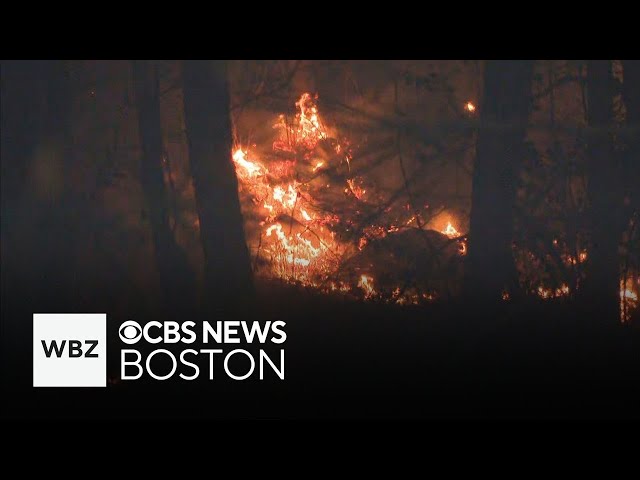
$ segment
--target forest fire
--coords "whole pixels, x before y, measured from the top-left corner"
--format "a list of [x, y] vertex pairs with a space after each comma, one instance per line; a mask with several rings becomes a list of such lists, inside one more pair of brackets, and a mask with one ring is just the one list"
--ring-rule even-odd
[[[175, 418], [184, 422], [198, 420], [330, 418], [503, 419], [636, 419], [640, 402], [640, 185], [640, 60], [542, 60], [406, 59], [100, 60], [1, 60], [2, 140], [0, 223], [1, 348], [5, 366], [3, 419]], [[78, 387], [98, 392], [80, 399]], [[96, 314], [34, 312], [102, 312]]]
[[[390, 224], [371, 223], [359, 229], [355, 228], [362, 209], [366, 209], [368, 191], [362, 178], [351, 174], [352, 153], [347, 140], [340, 140], [323, 122], [313, 97], [305, 92], [295, 104], [297, 111], [292, 120], [282, 113], [273, 126], [278, 135], [268, 151], [258, 154], [258, 150], [238, 146], [232, 154], [239, 183], [240, 194], [245, 218], [256, 218], [257, 228], [253, 230], [249, 226], [247, 234], [256, 274], [327, 291], [349, 292], [365, 299], [377, 299], [403, 304], [413, 304], [434, 299], [436, 295], [397, 284], [380, 291], [374, 288], [374, 276], [369, 269], [375, 267], [358, 257], [366, 258], [367, 248], [408, 230], [416, 230], [416, 213], [407, 220], [398, 219]], [[442, 235], [452, 239], [460, 237], [460, 232], [449, 222]], [[345, 203], [343, 210], [334, 207], [327, 199]], [[353, 231], [362, 232], [350, 239], [347, 233]], [[461, 255], [465, 250], [464, 241], [459, 239]], [[350, 264], [359, 264], [349, 271]]]
[[311, 286], [318, 286], [336, 266], [335, 257], [339, 252], [333, 233], [327, 227], [332, 221], [331, 215], [325, 215], [314, 207], [309, 191], [310, 177], [302, 179], [296, 170], [306, 165], [311, 173], [315, 173], [324, 166], [324, 161], [317, 160], [313, 161], [309, 158], [318, 143], [327, 138], [326, 130], [319, 117], [317, 109], [309, 94], [303, 94], [297, 103], [298, 113], [292, 123], [288, 124], [284, 115], [280, 115], [274, 127], [280, 130], [279, 139], [274, 142], [271, 154], [265, 161], [272, 168], [268, 168], [256, 158], [257, 153], [238, 147], [233, 155], [241, 191], [249, 195], [243, 199], [251, 201], [243, 206], [251, 210], [262, 207], [260, 222], [261, 228], [255, 257], [257, 261], [265, 258], [268, 265], [267, 275]]
[[[400, 251], [407, 245], [398, 247], [394, 242], [422, 235], [421, 213], [413, 212], [408, 204], [401, 209], [407, 217], [388, 223], [377, 221], [357, 227], [361, 211], [368, 207], [369, 188], [363, 178], [352, 174], [353, 153], [346, 139], [340, 139], [333, 128], [328, 128], [321, 117], [314, 97], [304, 92], [295, 104], [297, 111], [292, 119], [281, 113], [274, 126], [278, 136], [267, 151], [239, 146], [232, 152], [245, 216], [255, 217], [258, 228], [247, 232], [256, 274], [318, 289], [324, 292], [340, 292], [361, 298], [403, 304], [418, 304], [438, 298], [440, 287], [434, 289], [416, 285], [401, 285], [400, 279], [375, 287], [380, 270], [381, 245], [391, 244]], [[424, 231], [442, 236], [458, 248], [454, 256], [463, 257], [467, 250], [466, 238], [449, 217], [445, 226]], [[622, 321], [629, 320], [631, 311], [637, 308], [637, 284], [630, 278], [620, 292]], [[573, 291], [567, 282], [551, 288], [540, 281], [532, 286], [532, 294], [546, 300], [572, 296]], [[575, 267], [588, 260], [587, 249], [582, 249], [574, 253], [559, 253], [565, 265]], [[477, 107], [468, 101], [464, 109], [473, 113]], [[400, 272], [383, 273], [384, 277], [401, 276]], [[344, 234], [352, 231], [362, 232], [354, 237]], [[391, 252], [390, 265], [398, 259]], [[343, 202], [347, 205], [341, 209], [334, 205]], [[504, 292], [503, 300], [511, 299], [509, 293]], [[553, 245], [560, 248], [557, 238]]]
[[[626, 277], [620, 280], [620, 288], [619, 292], [620, 298], [620, 319], [623, 324], [630, 321], [633, 313], [638, 307], [638, 293], [640, 290], [640, 277], [627, 272]], [[572, 296], [575, 292], [571, 289], [567, 283], [562, 283], [559, 287], [553, 288], [542, 285], [538, 285], [534, 293], [540, 298], [546, 300]], [[575, 266], [586, 262], [588, 257], [587, 250], [582, 249], [576, 256], [569, 254], [565, 254], [559, 255], [567, 266]], [[555, 247], [558, 242], [554, 242]]]

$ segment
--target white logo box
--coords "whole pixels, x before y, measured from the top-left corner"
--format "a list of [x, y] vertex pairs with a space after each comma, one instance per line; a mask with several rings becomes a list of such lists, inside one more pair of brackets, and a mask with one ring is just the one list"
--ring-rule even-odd
[[[33, 318], [33, 387], [106, 387], [106, 314], [102, 313], [34, 313]], [[42, 344], [43, 339], [50, 354], [48, 358]]]

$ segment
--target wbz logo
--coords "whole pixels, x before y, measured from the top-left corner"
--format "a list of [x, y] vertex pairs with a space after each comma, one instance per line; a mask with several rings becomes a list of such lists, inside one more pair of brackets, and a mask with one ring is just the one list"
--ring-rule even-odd
[[33, 387], [106, 387], [106, 314], [33, 314]]
[[[55, 355], [59, 358], [63, 356], [67, 340], [62, 340], [60, 345], [53, 339], [48, 347], [45, 340], [41, 340], [41, 342], [47, 358], [50, 358], [53, 352], [55, 351]], [[82, 342], [78, 340], [69, 340], [68, 347], [68, 357], [73, 358], [83, 357]], [[98, 340], [87, 340], [83, 343], [91, 347], [84, 353], [84, 357], [89, 358], [99, 358], [98, 354], [92, 352], [98, 344]]]

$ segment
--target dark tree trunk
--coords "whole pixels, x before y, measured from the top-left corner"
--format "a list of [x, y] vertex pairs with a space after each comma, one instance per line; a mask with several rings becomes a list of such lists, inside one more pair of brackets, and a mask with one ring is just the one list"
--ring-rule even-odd
[[[42, 61], [3, 61], [1, 67], [1, 92], [2, 123], [0, 131], [2, 139], [0, 145], [2, 153], [1, 158], [2, 168], [0, 178], [2, 189], [1, 197], [3, 209], [2, 221], [4, 226], [6, 221], [13, 218], [14, 208], [8, 208], [17, 204], [26, 187], [26, 180], [28, 168], [28, 162], [32, 155], [37, 143], [35, 139], [40, 133], [42, 111], [41, 98], [42, 79], [45, 65]], [[3, 228], [2, 234], [10, 233]]]
[[627, 127], [631, 127], [632, 131], [627, 135], [627, 151], [625, 169], [625, 176], [628, 181], [627, 192], [630, 196], [628, 203], [631, 206], [637, 208], [640, 203], [638, 188], [638, 178], [640, 178], [640, 60], [625, 60], [623, 63], [623, 97], [626, 110], [626, 119]]
[[640, 121], [640, 60], [623, 60], [623, 92], [624, 100], [627, 112], [627, 123], [635, 125]]
[[590, 129], [587, 139], [589, 219], [591, 230], [591, 246], [589, 253], [586, 277], [582, 294], [594, 317], [605, 324], [612, 324], [619, 320], [619, 286], [620, 274], [618, 249], [622, 230], [621, 212], [623, 200], [621, 192], [621, 179], [618, 158], [614, 155], [612, 137], [610, 131], [613, 119], [613, 80], [610, 60], [596, 60], [587, 62], [587, 118]]
[[73, 280], [74, 266], [75, 218], [72, 212], [70, 174], [71, 132], [71, 92], [66, 62], [57, 61], [11, 61], [2, 63], [1, 106], [2, 110], [1, 149], [0, 278], [0, 303], [2, 319], [0, 330], [3, 356], [3, 378], [6, 383], [30, 387], [30, 380], [16, 364], [29, 365], [31, 353], [19, 339], [29, 339], [32, 314], [36, 312], [68, 312], [79, 311]]
[[[625, 285], [628, 280], [630, 264], [639, 252], [633, 250], [633, 242], [640, 230], [640, 190], [638, 186], [640, 177], [640, 60], [623, 60], [623, 98], [626, 110], [626, 122], [627, 132], [624, 138], [626, 147], [622, 165], [625, 192], [623, 216], [623, 221], [628, 223], [622, 227], [631, 235], [626, 235], [626, 247], [624, 251], [621, 276]], [[635, 321], [629, 315], [630, 302], [625, 298], [625, 303], [620, 307], [624, 308], [623, 319]]]
[[26, 283], [27, 268], [19, 265], [20, 251], [24, 244], [19, 225], [23, 218], [28, 164], [36, 145], [34, 138], [39, 132], [37, 121], [40, 116], [40, 108], [39, 95], [33, 95], [40, 89], [39, 80], [42, 75], [42, 62], [22, 61], [3, 61], [1, 67], [0, 105], [1, 109], [0, 146], [1, 150], [0, 159], [1, 164], [0, 179], [0, 240], [1, 282], [3, 318], [9, 318], [4, 312], [12, 300], [16, 298], [14, 294], [8, 293], [20, 289], [19, 285]]
[[164, 308], [185, 310], [195, 299], [195, 280], [184, 253], [177, 244], [171, 227], [168, 197], [164, 179], [164, 163], [157, 67], [154, 61], [134, 61], [132, 65], [136, 101], [138, 112], [138, 124], [142, 150], [140, 177], [153, 239], [155, 257], [163, 298]]
[[517, 276], [512, 249], [514, 223], [513, 218], [516, 192], [515, 187], [524, 150], [524, 141], [529, 113], [532, 83], [533, 61], [486, 61], [484, 76], [484, 90], [480, 116], [481, 125], [478, 136], [472, 183], [472, 199], [468, 251], [465, 269], [464, 293], [467, 297], [481, 302], [499, 302], [504, 290], [508, 289], [512, 296], [517, 292]]
[[200, 223], [200, 233], [205, 259], [205, 302], [217, 312], [228, 315], [238, 315], [247, 311], [253, 300], [253, 287], [250, 260], [245, 238], [238, 192], [238, 184], [231, 155], [232, 138], [226, 61], [186, 61], [182, 63], [183, 71], [185, 122], [189, 146], [190, 162]]
[[63, 61], [50, 61], [47, 66], [47, 80], [46, 91], [47, 113], [43, 134], [40, 139], [40, 143], [50, 157], [46, 159], [58, 173], [53, 182], [59, 182], [58, 191], [45, 200], [41, 214], [42, 244], [39, 250], [43, 254], [44, 294], [53, 309], [61, 311], [73, 311], [77, 308], [75, 255], [79, 219], [76, 214], [79, 200], [75, 194], [73, 180], [73, 143], [71, 121], [73, 96], [69, 69], [69, 65]]
[[8, 245], [12, 252], [3, 256], [19, 263], [21, 275], [28, 283], [24, 292], [43, 311], [73, 311], [75, 304], [74, 274], [76, 221], [72, 181], [72, 144], [71, 131], [72, 93], [67, 62], [61, 61], [34, 61], [3, 65], [3, 75], [8, 74], [7, 97], [3, 96], [3, 118], [6, 110], [10, 120], [3, 143], [3, 223], [2, 229], [9, 234]]
[[[30, 256], [37, 235], [34, 218], [27, 219], [28, 212], [34, 212], [27, 203], [27, 177], [29, 164], [37, 145], [43, 109], [41, 98], [44, 63], [36, 61], [2, 61], [0, 80], [1, 107], [0, 146], [0, 305], [0, 337], [2, 357], [1, 365], [4, 383], [29, 385], [29, 379], [19, 375], [21, 371], [14, 366], [16, 362], [27, 364], [31, 361], [31, 352], [15, 339], [28, 338], [30, 314], [32, 316], [35, 296], [33, 290], [34, 271], [38, 265]], [[13, 403], [13, 395], [7, 395], [7, 403]]]

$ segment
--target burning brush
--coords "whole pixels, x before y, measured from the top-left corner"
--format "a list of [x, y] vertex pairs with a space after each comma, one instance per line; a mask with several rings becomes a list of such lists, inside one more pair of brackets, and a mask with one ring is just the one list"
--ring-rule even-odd
[[[340, 137], [321, 117], [314, 97], [304, 92], [295, 104], [297, 112], [292, 118], [280, 114], [272, 128], [278, 133], [269, 150], [259, 155], [257, 150], [237, 146], [232, 155], [236, 170], [248, 239], [254, 260], [254, 271], [260, 276], [275, 278], [328, 292], [340, 292], [364, 299], [406, 304], [418, 304], [458, 293], [462, 276], [462, 263], [466, 250], [466, 239], [450, 219], [438, 228], [427, 229], [420, 213], [406, 205], [400, 217], [384, 222], [377, 213], [392, 211], [392, 205], [385, 206], [385, 199], [378, 198], [363, 178], [354, 174], [352, 149], [348, 140]], [[639, 285], [632, 277], [620, 288], [622, 321], [628, 321], [632, 310], [637, 309]], [[552, 287], [544, 285], [544, 279], [529, 284], [532, 293], [545, 300], [570, 296], [574, 287], [565, 283]], [[554, 247], [564, 265], [576, 269], [588, 259], [588, 252], [583, 249], [569, 255], [555, 240]], [[541, 260], [531, 251], [523, 251], [528, 263], [538, 264]], [[470, 101], [465, 108], [472, 113], [476, 108]], [[507, 301], [511, 296], [505, 291], [502, 298]]]
[[[421, 269], [424, 263], [405, 256], [414, 246], [407, 248], [402, 242], [433, 242], [435, 237], [444, 245], [452, 245], [448, 240], [461, 235], [450, 222], [443, 233], [433, 231], [418, 233], [416, 227], [408, 227], [416, 217], [389, 225], [369, 223], [360, 228], [361, 220], [379, 207], [370, 203], [365, 179], [352, 174], [353, 155], [348, 141], [339, 137], [334, 129], [327, 126], [321, 118], [314, 98], [305, 92], [296, 103], [297, 112], [292, 120], [281, 114], [274, 125], [278, 135], [270, 150], [259, 159], [255, 151], [239, 147], [233, 153], [245, 218], [254, 218], [256, 222], [247, 229], [257, 274], [328, 291], [348, 292], [366, 299], [379, 299], [401, 303], [415, 303], [436, 297], [430, 289], [415, 280], [430, 278]], [[398, 285], [398, 278], [409, 278], [413, 285]], [[458, 257], [463, 249], [454, 247], [452, 255]], [[425, 258], [436, 253], [425, 250]]]

